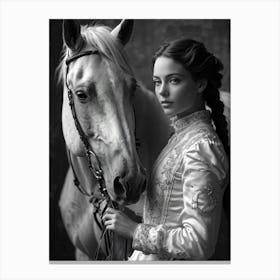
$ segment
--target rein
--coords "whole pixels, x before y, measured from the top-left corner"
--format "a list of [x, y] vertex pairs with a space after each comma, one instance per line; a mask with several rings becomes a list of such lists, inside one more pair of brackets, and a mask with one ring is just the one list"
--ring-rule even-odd
[[75, 125], [85, 149], [89, 168], [92, 174], [97, 181], [99, 190], [102, 196], [106, 201], [106, 205], [100, 214], [101, 218], [101, 221], [98, 222], [97, 215], [100, 211], [101, 198], [96, 197], [94, 193], [89, 194], [84, 188], [82, 188], [75, 172], [71, 159], [70, 151], [68, 149], [68, 156], [70, 165], [73, 172], [74, 178], [74, 184], [82, 194], [89, 197], [89, 202], [93, 205], [94, 209], [93, 215], [96, 223], [102, 232], [98, 247], [95, 253], [95, 260], [97, 260], [99, 255], [100, 248], [102, 240], [104, 239], [105, 243], [106, 250], [108, 255], [112, 258], [113, 254], [112, 250], [113, 248], [113, 232], [109, 232], [105, 229], [106, 230], [102, 229], [102, 215], [103, 215], [108, 206], [117, 209], [118, 205], [113, 201], [111, 199], [107, 191], [102, 168], [99, 158], [90, 145], [86, 136], [81, 126], [76, 113], [74, 101], [73, 94], [67, 82], [67, 77], [70, 63], [80, 58], [80, 57], [98, 54], [101, 53], [97, 50], [91, 50], [82, 52], [67, 58], [65, 62], [66, 64], [66, 71], [65, 82], [68, 92], [69, 106], [70, 106]]

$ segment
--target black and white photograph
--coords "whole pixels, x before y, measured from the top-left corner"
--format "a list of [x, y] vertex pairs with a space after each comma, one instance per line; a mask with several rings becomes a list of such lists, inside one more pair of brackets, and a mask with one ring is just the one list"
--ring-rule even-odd
[[0, 0], [0, 280], [112, 280], [150, 279], [157, 280], [280, 280], [280, 177], [279, 173], [280, 163], [280, 2], [276, 0], [140, 0], [55, 0]]
[[230, 260], [230, 19], [188, 20], [130, 20], [50, 20], [50, 78], [50, 141], [50, 260], [107, 261], [141, 261]]

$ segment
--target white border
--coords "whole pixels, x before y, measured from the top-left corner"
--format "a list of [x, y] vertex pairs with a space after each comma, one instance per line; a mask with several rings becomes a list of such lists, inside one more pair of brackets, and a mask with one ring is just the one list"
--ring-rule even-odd
[[[279, 1], [178, 1], [167, 1], [5, 1], [1, 1], [0, 14], [1, 26], [1, 101], [1, 139], [0, 248], [0, 279], [162, 279], [280, 279], [279, 256], [279, 126]], [[48, 213], [49, 169], [48, 86], [49, 56], [49, 18], [134, 18], [231, 18], [231, 98], [232, 177], [232, 264], [213, 264], [131, 265], [115, 264], [101, 265], [69, 264], [61, 265], [49, 264], [49, 221]]]

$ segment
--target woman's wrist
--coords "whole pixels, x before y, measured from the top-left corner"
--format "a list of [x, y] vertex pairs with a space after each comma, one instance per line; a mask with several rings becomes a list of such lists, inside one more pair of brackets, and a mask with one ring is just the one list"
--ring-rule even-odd
[[140, 223], [132, 222], [132, 224], [131, 224], [129, 232], [130, 232], [129, 235], [133, 240], [134, 234], [135, 232], [139, 224]]

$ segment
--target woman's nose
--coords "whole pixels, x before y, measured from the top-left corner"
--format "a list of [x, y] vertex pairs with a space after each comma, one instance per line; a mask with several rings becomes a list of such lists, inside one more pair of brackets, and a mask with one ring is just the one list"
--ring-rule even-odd
[[168, 93], [168, 89], [166, 85], [164, 84], [166, 83], [162, 83], [162, 84], [159, 90], [159, 94], [162, 96], [166, 96], [170, 93]]

